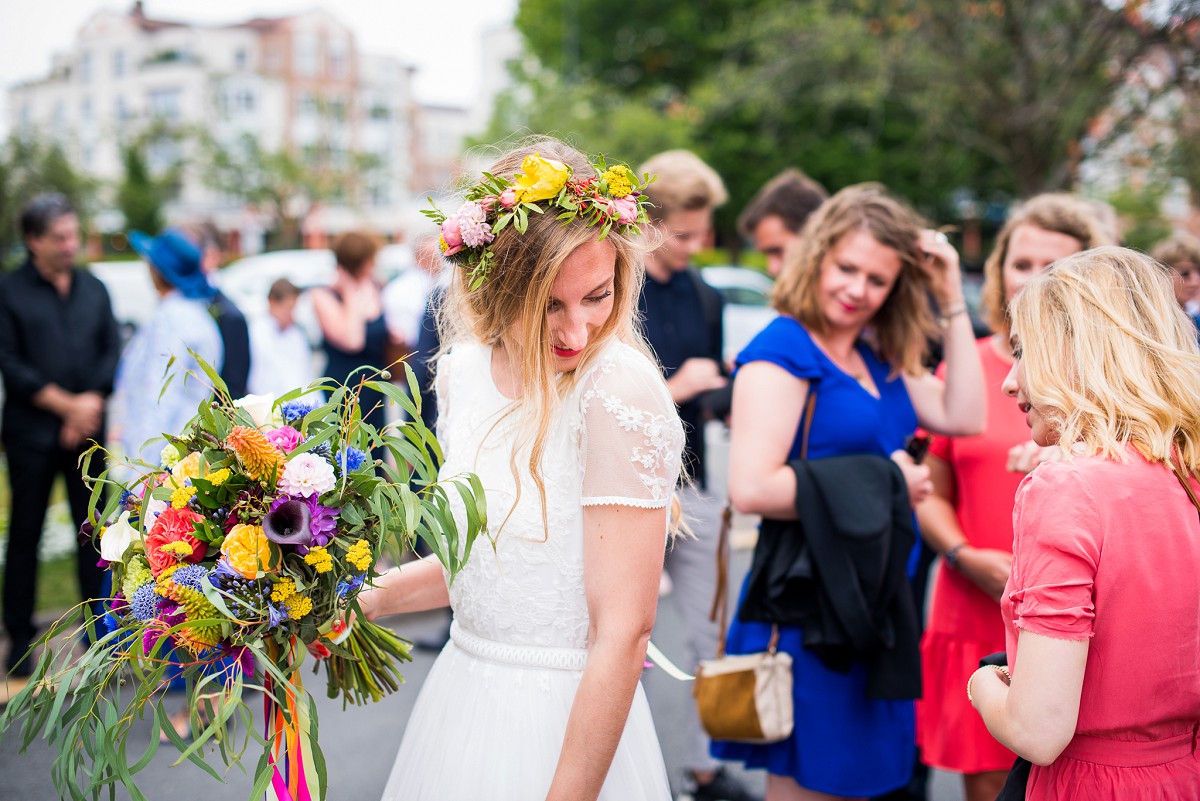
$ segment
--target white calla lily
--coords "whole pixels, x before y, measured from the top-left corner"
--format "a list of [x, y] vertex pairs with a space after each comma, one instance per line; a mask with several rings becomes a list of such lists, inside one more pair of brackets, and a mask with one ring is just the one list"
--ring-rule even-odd
[[131, 546], [140, 536], [137, 530], [129, 523], [130, 511], [124, 511], [120, 516], [117, 522], [105, 528], [101, 536], [100, 547], [100, 556], [108, 562], [123, 562], [126, 554]]

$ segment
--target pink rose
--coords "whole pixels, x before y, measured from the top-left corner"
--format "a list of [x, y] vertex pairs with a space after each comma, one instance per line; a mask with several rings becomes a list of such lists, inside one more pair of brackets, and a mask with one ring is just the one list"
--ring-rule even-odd
[[638, 206], [635, 198], [631, 196], [625, 196], [627, 197], [617, 198], [612, 201], [612, 207], [614, 212], [617, 216], [617, 222], [622, 225], [628, 225], [636, 222], [638, 215]]
[[290, 426], [284, 426], [280, 428], [264, 432], [266, 439], [281, 451], [285, 453], [291, 452], [302, 442], [303, 438], [300, 432]]
[[499, 201], [505, 209], [511, 209], [516, 205], [517, 201], [515, 190], [511, 188], [502, 191], [499, 197]]
[[460, 251], [463, 246], [463, 242], [460, 229], [460, 223], [456, 217], [452, 217], [446, 219], [442, 224], [441, 229], [441, 233], [443, 248], [443, 255], [448, 256], [452, 255]]

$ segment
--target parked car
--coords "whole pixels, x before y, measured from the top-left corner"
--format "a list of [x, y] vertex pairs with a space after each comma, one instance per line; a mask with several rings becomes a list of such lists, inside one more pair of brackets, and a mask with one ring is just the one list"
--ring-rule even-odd
[[701, 274], [705, 281], [720, 293], [725, 304], [723, 314], [724, 336], [724, 360], [730, 363], [750, 341], [779, 314], [770, 306], [770, 295], [774, 282], [770, 277], [756, 270], [734, 266], [713, 266], [702, 268]]
[[110, 297], [114, 315], [121, 329], [122, 344], [126, 343], [135, 331], [150, 318], [158, 299], [158, 295], [145, 262], [138, 259], [126, 261], [96, 262], [88, 265], [88, 269], [104, 284]]

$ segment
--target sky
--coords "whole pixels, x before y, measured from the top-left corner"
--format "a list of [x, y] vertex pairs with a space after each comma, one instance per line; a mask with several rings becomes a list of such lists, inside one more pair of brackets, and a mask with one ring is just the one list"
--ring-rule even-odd
[[[322, 6], [353, 30], [360, 49], [370, 53], [394, 56], [419, 67], [415, 87], [418, 100], [464, 106], [474, 99], [480, 83], [478, 49], [479, 33], [491, 26], [511, 20], [518, 0], [313, 0], [144, 0], [148, 17], [203, 23], [235, 22], [258, 16], [280, 16]], [[5, 106], [7, 89], [12, 83], [47, 74], [53, 52], [69, 49], [79, 28], [97, 9], [108, 8], [125, 11], [132, 7], [132, 0], [50, 0], [42, 3], [25, 0], [0, 0], [0, 112]]]

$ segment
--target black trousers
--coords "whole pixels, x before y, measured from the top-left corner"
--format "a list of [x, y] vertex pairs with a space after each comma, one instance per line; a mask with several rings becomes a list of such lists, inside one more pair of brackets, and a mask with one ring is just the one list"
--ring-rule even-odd
[[[14, 646], [13, 659], [18, 656], [17, 649], [26, 650], [37, 634], [33, 619], [37, 586], [38, 551], [54, 478], [60, 474], [64, 476], [73, 525], [77, 529], [86, 519], [90, 491], [84, 483], [81, 468], [77, 465], [79, 456], [85, 449], [40, 451], [5, 442], [11, 493], [10, 522], [4, 571], [3, 622]], [[77, 576], [82, 599], [89, 600], [100, 596], [103, 571], [96, 565], [100, 554], [89, 538], [77, 537]], [[103, 456], [91, 460], [90, 471], [94, 477], [104, 469]]]

